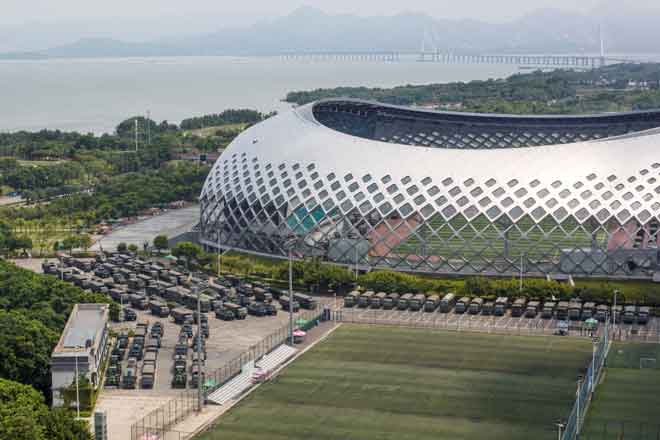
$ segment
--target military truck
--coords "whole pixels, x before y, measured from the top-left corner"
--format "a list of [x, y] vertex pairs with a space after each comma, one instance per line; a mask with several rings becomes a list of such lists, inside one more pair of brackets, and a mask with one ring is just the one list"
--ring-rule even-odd
[[553, 317], [555, 308], [556, 306], [556, 302], [552, 301], [546, 301], [543, 306], [542, 312], [541, 313], [541, 317], [544, 319], [550, 319]]
[[360, 294], [358, 291], [351, 291], [351, 292], [347, 294], [344, 298], [344, 306], [348, 308], [353, 307], [357, 304], [357, 300]]
[[390, 310], [396, 307], [398, 300], [400, 296], [398, 293], [391, 293], [387, 295], [387, 297], [383, 299], [383, 309], [388, 310]]
[[623, 317], [622, 317], [624, 325], [625, 324], [632, 324], [635, 322], [635, 318], [637, 314], [637, 307], [633, 305], [629, 305], [624, 307]]
[[574, 299], [570, 300], [569, 305], [568, 316], [570, 320], [579, 320], [581, 319], [582, 309], [582, 301], [579, 299]]
[[135, 321], [137, 320], [137, 316], [136, 312], [131, 309], [127, 308], [125, 308], [123, 309], [124, 315], [124, 320], [127, 321]]
[[255, 316], [262, 317], [267, 315], [267, 312], [264, 303], [260, 302], [254, 302], [249, 305], [247, 309], [248, 309], [248, 314]]
[[596, 309], [596, 304], [593, 302], [586, 302], [583, 307], [581, 315], [581, 319], [585, 321], [593, 317], [595, 313]]
[[439, 295], [435, 294], [433, 294], [428, 297], [427, 297], [425, 302], [424, 305], [424, 311], [427, 312], [434, 312], [437, 308], [439, 304], [440, 300], [440, 299]]
[[495, 302], [493, 301], [487, 301], [483, 304], [482, 311], [482, 315], [486, 316], [490, 316], [493, 314], [495, 306]]
[[246, 308], [230, 302], [224, 302], [223, 307], [228, 309], [232, 311], [234, 314], [235, 319], [237, 319], [241, 320], [246, 318], [248, 313]]
[[477, 297], [477, 298], [472, 299], [468, 307], [468, 313], [472, 315], [476, 315], [480, 313], [482, 309], [484, 302], [485, 302], [483, 298], [481, 298]]
[[468, 309], [471, 301], [471, 297], [462, 297], [457, 301], [455, 306], [454, 311], [457, 314], [464, 314]]
[[188, 310], [181, 308], [176, 308], [171, 311], [171, 315], [174, 319], [174, 322], [179, 325], [182, 325], [189, 320], [192, 321], [192, 312]]
[[178, 389], [182, 388], [186, 388], [187, 380], [187, 375], [184, 370], [184, 372], [175, 372], [171, 384], [172, 388]]
[[155, 379], [155, 365], [149, 364], [143, 364], [142, 368], [141, 381], [141, 388], [148, 389], [153, 388]]
[[318, 304], [316, 299], [308, 295], [303, 294], [299, 293], [294, 293], [294, 300], [299, 302], [300, 306], [301, 307], [308, 310], [312, 310], [316, 309]]
[[451, 311], [455, 304], [456, 300], [456, 295], [453, 293], [448, 293], [441, 299], [439, 307], [441, 312], [443, 313], [447, 313]]
[[399, 297], [397, 301], [397, 309], [400, 310], [407, 310], [409, 306], [409, 300], [413, 298], [413, 294], [411, 293], [406, 293]]
[[155, 316], [157, 316], [163, 318], [168, 317], [170, 313], [170, 309], [169, 308], [165, 303], [159, 302], [152, 302], [150, 303], [150, 307], [151, 313]]
[[424, 305], [427, 296], [421, 293], [418, 293], [408, 300], [409, 302], [409, 309], [412, 311], [420, 311]]
[[271, 293], [260, 287], [256, 287], [252, 290], [254, 291], [254, 295], [256, 300], [264, 303], [268, 302], [268, 303], [272, 301], [273, 297]]
[[650, 312], [650, 307], [644, 306], [640, 306], [638, 310], [637, 317], [637, 323], [643, 325], [647, 324], [649, 320]]
[[599, 321], [600, 322], [604, 322], [606, 321], [609, 314], [609, 308], [606, 304], [601, 304], [596, 307], [595, 319]]
[[539, 309], [541, 305], [539, 301], [533, 300], [528, 303], [526, 308], [525, 311], [524, 316], [527, 318], [534, 318], [538, 315]]
[[556, 309], [556, 316], [558, 320], [564, 320], [568, 319], [568, 312], [570, 304], [569, 302], [565, 301], [559, 301], [559, 302]]
[[358, 307], [363, 308], [367, 308], [369, 305], [371, 298], [371, 297], [375, 295], [375, 292], [371, 291], [365, 291], [358, 299]]
[[527, 303], [527, 299], [523, 298], [517, 298], [512, 305], [511, 312], [511, 316], [514, 317], [521, 317], [526, 310]]
[[370, 301], [370, 307], [376, 309], [381, 308], [383, 304], [383, 300], [388, 296], [385, 292], [379, 292], [372, 296], [369, 301]]
[[235, 316], [233, 311], [227, 308], [222, 307], [218, 307], [215, 311], [216, 318], [226, 321], [231, 321], [235, 319]]
[[128, 367], [123, 373], [121, 386], [125, 389], [136, 389], [136, 371], [134, 367]]
[[[280, 304], [282, 308], [282, 310], [288, 312], [289, 310], [289, 297], [286, 295], [282, 295], [279, 299]], [[292, 303], [293, 312], [296, 313], [299, 311], [300, 307], [299, 302], [294, 300], [293, 305]]]

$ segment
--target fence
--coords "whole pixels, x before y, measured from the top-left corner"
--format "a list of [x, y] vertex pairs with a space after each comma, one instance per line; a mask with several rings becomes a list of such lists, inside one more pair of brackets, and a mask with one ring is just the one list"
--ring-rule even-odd
[[[131, 426], [131, 440], [186, 440], [193, 435], [172, 429], [181, 422], [193, 412], [199, 410], [198, 389], [189, 389], [184, 391], [158, 408], [151, 412]], [[203, 382], [205, 386], [203, 392], [207, 395], [217, 389], [240, 372], [243, 365], [248, 362], [257, 360], [288, 340], [289, 324], [286, 324], [259, 342], [229, 361], [222, 367], [210, 373], [207, 373]], [[310, 322], [315, 322], [321, 319], [321, 313], [318, 309], [302, 311], [295, 317], [296, 321], [303, 320]]]
[[[337, 320], [346, 323], [368, 324], [377, 325], [434, 329], [459, 332], [464, 331], [508, 335], [553, 335], [558, 331], [556, 323], [546, 320], [530, 320], [526, 318], [521, 318], [511, 321], [504, 326], [497, 323], [498, 317], [472, 316], [468, 314], [462, 315], [418, 312], [399, 315], [390, 311], [357, 309], [343, 309], [336, 312]], [[573, 336], [592, 336], [592, 330], [581, 322], [570, 324], [567, 334]], [[603, 331], [598, 328], [595, 334], [599, 334]]]
[[601, 336], [597, 343], [595, 343], [591, 362], [585, 376], [579, 380], [574, 405], [564, 425], [562, 440], [572, 440], [579, 437], [589, 404], [594, 391], [597, 385], [608, 354], [610, 340], [609, 339], [609, 326], [606, 322]]
[[588, 429], [581, 433], [580, 440], [656, 440], [660, 439], [660, 424], [656, 423], [641, 422], [635, 421], [609, 421], [589, 426]]

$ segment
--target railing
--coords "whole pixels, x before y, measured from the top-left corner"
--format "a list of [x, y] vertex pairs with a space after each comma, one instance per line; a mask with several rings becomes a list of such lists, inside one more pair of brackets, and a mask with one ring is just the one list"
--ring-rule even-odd
[[563, 427], [563, 431], [562, 440], [573, 440], [579, 437], [587, 410], [603, 369], [609, 350], [610, 343], [609, 336], [609, 325], [606, 323], [600, 339], [595, 344], [591, 362], [585, 376], [579, 380], [574, 405]]
[[[186, 440], [193, 435], [175, 430], [176, 425], [184, 420], [193, 412], [199, 410], [198, 389], [187, 389], [158, 408], [152, 411], [131, 426], [131, 440]], [[243, 365], [251, 361], [255, 361], [287, 341], [289, 330], [289, 324], [286, 324], [275, 331], [228, 362], [222, 367], [206, 375], [202, 383], [209, 384], [204, 391], [205, 396], [219, 388], [241, 371]], [[318, 321], [321, 317], [321, 312], [318, 308], [314, 310], [308, 310], [302, 311], [296, 315], [295, 320]]]

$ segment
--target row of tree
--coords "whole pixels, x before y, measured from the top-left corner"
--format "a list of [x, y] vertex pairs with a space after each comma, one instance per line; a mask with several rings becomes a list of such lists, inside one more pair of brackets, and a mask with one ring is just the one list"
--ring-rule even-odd
[[[642, 65], [615, 65], [587, 71], [558, 70], [550, 72], [539, 71], [523, 74], [515, 74], [506, 79], [422, 85], [409, 85], [390, 88], [343, 87], [291, 92], [286, 97], [286, 101], [300, 105], [328, 98], [346, 97], [371, 100], [398, 105], [432, 105], [461, 104], [451, 108], [462, 111], [519, 114], [562, 114], [638, 110], [656, 108], [660, 105], [660, 89], [625, 91], [629, 80], [648, 81], [657, 86], [660, 75], [660, 64], [649, 64]], [[595, 90], [599, 93], [577, 93], [581, 90], [586, 91]]]

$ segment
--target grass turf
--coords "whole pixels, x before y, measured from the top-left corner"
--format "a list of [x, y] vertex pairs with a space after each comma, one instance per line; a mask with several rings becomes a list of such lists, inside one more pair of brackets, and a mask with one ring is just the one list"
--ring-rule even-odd
[[591, 345], [586, 340], [552, 337], [504, 337], [492, 335], [446, 332], [414, 329], [343, 325], [330, 337], [287, 368], [285, 372], [256, 391], [222, 417], [214, 429], [200, 436], [197, 440], [306, 439], [484, 439], [555, 439], [555, 420], [567, 416], [574, 398], [574, 380], [589, 361]]
[[[612, 346], [608, 360], [608, 365], [603, 382], [597, 389], [584, 426], [582, 439], [586, 440], [657, 439], [660, 435], [660, 419], [657, 412], [660, 407], [660, 365], [656, 362], [660, 361], [660, 345], [636, 343], [617, 343]], [[656, 358], [655, 368], [647, 361], [644, 369], [640, 369], [640, 358]]]

